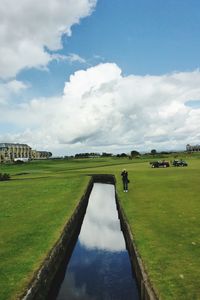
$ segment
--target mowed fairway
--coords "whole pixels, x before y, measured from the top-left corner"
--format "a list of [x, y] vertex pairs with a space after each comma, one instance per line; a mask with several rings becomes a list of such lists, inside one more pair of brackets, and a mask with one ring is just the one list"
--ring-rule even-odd
[[[0, 182], [1, 220], [1, 252], [0, 281], [1, 299], [16, 299], [20, 294], [33, 274], [38, 268], [49, 251], [58, 238], [63, 227], [69, 218], [82, 195], [90, 178], [88, 174], [97, 173], [107, 173], [114, 174], [117, 179], [117, 190], [123, 207], [131, 227], [136, 244], [152, 282], [161, 299], [200, 299], [200, 202], [200, 187], [199, 183], [200, 171], [200, 158], [188, 158], [189, 166], [185, 168], [178, 168], [174, 167], [159, 169], [151, 169], [148, 162], [142, 159], [133, 160], [123, 159], [105, 159], [63, 160], [56, 161], [34, 162], [22, 165], [1, 165], [1, 172], [11, 174], [12, 181]], [[130, 179], [130, 188], [128, 193], [123, 193], [121, 183], [120, 172], [124, 167], [128, 170]]]

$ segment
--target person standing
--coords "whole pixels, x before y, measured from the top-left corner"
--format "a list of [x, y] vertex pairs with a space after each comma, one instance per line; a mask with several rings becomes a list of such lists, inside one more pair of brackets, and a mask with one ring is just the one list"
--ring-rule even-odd
[[127, 173], [126, 169], [124, 169], [121, 174], [122, 178], [124, 192], [128, 192], [128, 185], [129, 181], [128, 176], [128, 171]]

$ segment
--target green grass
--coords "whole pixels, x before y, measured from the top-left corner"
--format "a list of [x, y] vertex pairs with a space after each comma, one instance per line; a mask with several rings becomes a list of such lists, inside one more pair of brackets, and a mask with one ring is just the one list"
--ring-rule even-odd
[[199, 183], [200, 167], [200, 161], [195, 160], [190, 162], [189, 168], [175, 168], [171, 167], [166, 169], [147, 169], [146, 164], [132, 165], [129, 169], [130, 178], [132, 183], [130, 187], [130, 193], [125, 195], [119, 190], [120, 197], [132, 230], [136, 243], [137, 247], [154, 286], [158, 292], [161, 299], [200, 299], [200, 273], [199, 269], [200, 263], [200, 196], [200, 187]]
[[34, 271], [37, 269], [50, 249], [57, 239], [67, 219], [70, 217], [82, 195], [89, 178], [73, 176], [69, 177], [66, 176], [58, 177], [12, 180], [8, 182], [1, 182], [1, 211], [0, 215], [1, 233], [1, 271], [0, 275], [1, 289], [1, 299], [6, 299], [15, 298], [23, 289], [32, 276]]
[[[65, 160], [33, 162], [21, 165], [1, 165], [0, 172], [10, 173], [12, 181], [0, 182], [0, 191], [1, 211], [0, 215], [1, 229], [1, 264], [0, 268], [1, 300], [16, 299], [39, 266], [57, 239], [64, 225], [69, 218], [82, 195], [89, 179], [88, 174], [97, 173], [110, 173], [115, 174], [117, 181], [117, 190], [123, 207], [131, 227], [137, 247], [153, 284], [161, 299], [200, 299], [200, 215], [200, 187], [199, 183], [200, 171], [200, 160], [198, 155], [191, 155], [185, 158], [189, 163], [188, 168], [178, 168], [172, 167], [164, 169], [151, 169], [147, 159], [103, 159]], [[129, 193], [123, 193], [120, 175], [121, 169], [126, 167], [130, 178]]]

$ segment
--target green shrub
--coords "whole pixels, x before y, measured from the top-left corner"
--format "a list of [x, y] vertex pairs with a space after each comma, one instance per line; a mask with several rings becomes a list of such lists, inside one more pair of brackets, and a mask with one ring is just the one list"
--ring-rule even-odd
[[4, 173], [0, 173], [0, 181], [5, 181], [10, 180], [10, 175], [7, 173], [2, 174]]

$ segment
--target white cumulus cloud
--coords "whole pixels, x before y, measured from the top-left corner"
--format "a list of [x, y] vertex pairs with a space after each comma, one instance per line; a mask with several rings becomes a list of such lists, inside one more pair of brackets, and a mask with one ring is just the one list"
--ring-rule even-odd
[[7, 82], [1, 82], [0, 85], [0, 104], [4, 104], [8, 102], [6, 101], [14, 94], [18, 94], [24, 90], [28, 87], [26, 84], [21, 81], [15, 80], [11, 80]]
[[45, 50], [45, 47], [54, 51], [62, 48], [61, 41], [62, 34], [71, 35], [71, 26], [80, 22], [81, 18], [85, 17], [91, 14], [96, 4], [96, 0], [42, 0], [44, 1], [36, 0], [20, 0], [20, 2], [16, 2], [15, 0], [1, 0], [0, 9], [0, 15], [1, 19], [0, 26], [0, 39], [1, 43], [0, 52], [0, 78], [8, 78], [13, 77], [20, 71], [25, 68], [29, 68], [33, 67], [38, 68], [45, 68], [48, 63], [54, 58]]
[[80, 70], [71, 75], [69, 81], [65, 83], [63, 94], [59, 97], [34, 99], [26, 103], [19, 103], [14, 109], [4, 106], [0, 111], [1, 122], [8, 122], [21, 128], [15, 135], [1, 136], [1, 140], [22, 141], [33, 145], [38, 148], [48, 147], [52, 152], [66, 154], [70, 152], [99, 151], [129, 151], [135, 149], [148, 151], [154, 148], [158, 150], [184, 148], [187, 143], [199, 143], [200, 135], [200, 109], [186, 104], [199, 102], [200, 96], [200, 70], [167, 74], [160, 76], [138, 76], [134, 75], [123, 76], [120, 68], [114, 63], [104, 63], [84, 70]]

